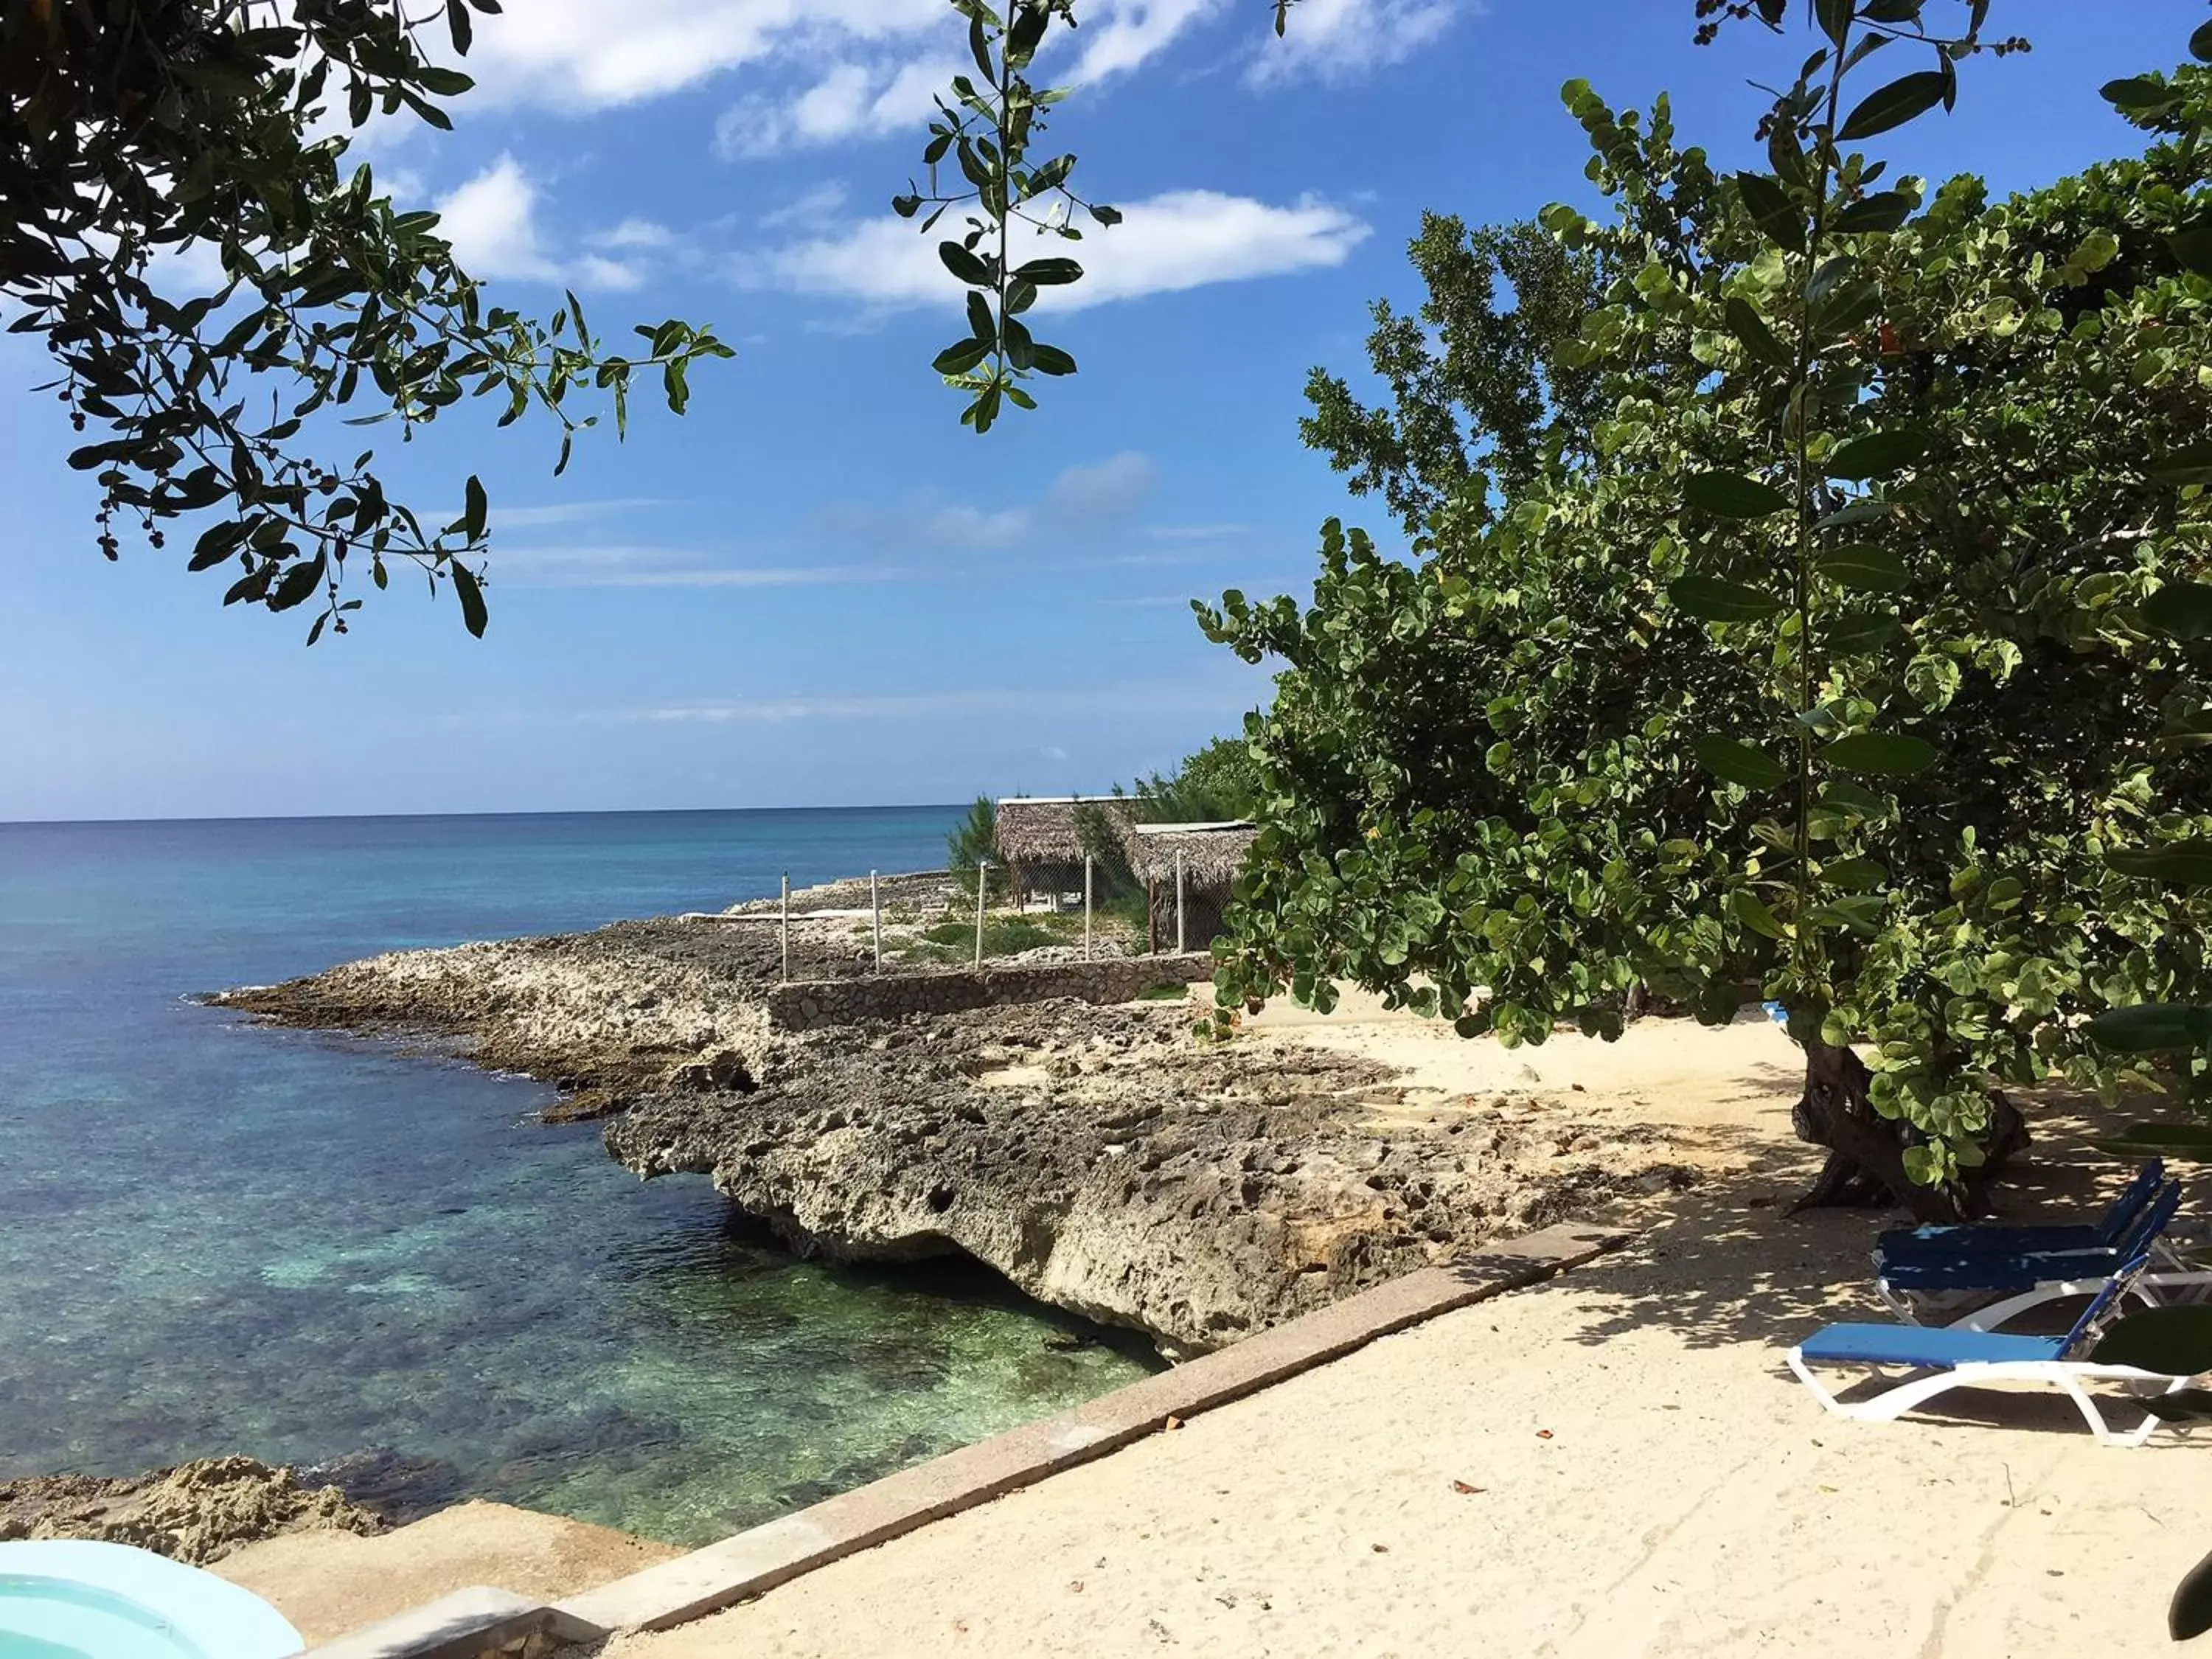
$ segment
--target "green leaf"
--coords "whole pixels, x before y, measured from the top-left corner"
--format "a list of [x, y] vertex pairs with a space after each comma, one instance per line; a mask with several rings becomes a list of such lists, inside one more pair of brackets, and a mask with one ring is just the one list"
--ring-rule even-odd
[[1854, 0], [1815, 0], [1816, 21], [1832, 41], [1840, 46], [1845, 40], [1854, 13]]
[[2177, 1643], [2190, 1640], [2212, 1629], [2212, 1555], [2208, 1555], [2185, 1574], [2176, 1588], [2168, 1609], [2169, 1638]]
[[2190, 641], [2212, 637], [2212, 586], [2193, 581], [2168, 581], [2143, 601], [2139, 612], [2144, 625], [2179, 641]]
[[1792, 362], [1790, 353], [1768, 328], [1754, 307], [1747, 299], [1734, 295], [1726, 301], [1724, 311], [1729, 327], [1751, 356], [1772, 366], [1785, 367]]
[[1850, 527], [1859, 524], [1879, 521], [1889, 518], [1892, 510], [1887, 502], [1870, 497], [1852, 501], [1842, 507], [1817, 520], [1814, 525], [1816, 531]]
[[1889, 879], [1890, 872], [1881, 863], [1870, 858], [1853, 857], [1833, 861], [1823, 866], [1820, 873], [1823, 880], [1832, 885], [1854, 892], [1867, 892], [1879, 888]]
[[1940, 753], [1924, 739], [1904, 734], [1860, 732], [1838, 739], [1821, 751], [1824, 760], [1844, 770], [1865, 775], [1902, 777], [1917, 775], [1936, 763]]
[[1846, 441], [1832, 453], [1823, 469], [1829, 477], [1858, 481], [1887, 477], [1919, 459], [1929, 447], [1927, 433], [1914, 428], [1899, 428], [1869, 433]]
[[2212, 841], [2197, 840], [2166, 843], [2154, 848], [2114, 852], [2106, 856], [2107, 866], [2118, 873], [2183, 886], [2212, 886]]
[[2159, 113], [2179, 102], [2179, 94], [2172, 86], [2147, 76], [2112, 80], [2100, 88], [2100, 96], [2124, 113]]
[[2132, 1158], [2166, 1157], [2195, 1161], [2212, 1161], [2212, 1125], [2197, 1122], [2172, 1123], [2142, 1122], [2130, 1125], [2114, 1134], [2095, 1138], [2092, 1143], [2100, 1150], [2118, 1156]]
[[2188, 1004], [2149, 1003], [2112, 1009], [2091, 1019], [2083, 1029], [2090, 1040], [2105, 1048], [2121, 1053], [2158, 1053], [2197, 1048], [2212, 1036], [2212, 1009]]
[[957, 241], [948, 240], [939, 244], [939, 258], [953, 276], [963, 283], [977, 287], [994, 287], [994, 280], [989, 269], [981, 258]]
[[2154, 481], [2173, 485], [2212, 484], [2212, 442], [2197, 444], [2174, 452], [2150, 464], [2146, 470]]
[[1919, 116], [1942, 100], [1950, 82], [1941, 71], [1921, 71], [1905, 76], [1872, 93], [1852, 110], [1836, 136], [1838, 143], [1850, 143], [1890, 131]]
[[1754, 931], [1771, 939], [1782, 939], [1786, 937], [1785, 930], [1769, 908], [1747, 889], [1739, 888], [1729, 893], [1730, 908], [1739, 920]]
[[455, 559], [449, 568], [466, 629], [472, 636], [482, 638], [489, 619], [477, 574], [465, 564]]
[[1772, 176], [1747, 171], [1734, 175], [1739, 195], [1755, 222], [1771, 239], [1786, 249], [1797, 250], [1805, 246], [1808, 221], [1778, 180]]
[[2094, 1364], [2127, 1366], [2173, 1376], [2193, 1376], [2212, 1370], [2212, 1304], [2180, 1304], [2138, 1309], [2111, 1325], [2093, 1346], [2089, 1358]]
[[298, 562], [284, 571], [267, 603], [271, 611], [283, 611], [297, 606], [313, 594], [320, 585], [325, 567], [323, 556], [319, 555], [314, 560]]
[[2152, 1397], [2141, 1402], [2150, 1414], [2164, 1421], [2173, 1423], [2191, 1423], [2212, 1420], [2212, 1391], [2202, 1389], [2183, 1389], [2168, 1395]]
[[470, 475], [465, 487], [464, 531], [467, 540], [472, 544], [481, 540], [484, 536], [488, 513], [488, 501], [484, 489], [477, 475]]
[[1887, 815], [1892, 805], [1891, 799], [1845, 780], [1831, 780], [1822, 787], [1820, 799], [1824, 805], [1863, 818], [1878, 818]]
[[1842, 897], [1814, 907], [1807, 915], [1808, 925], [1818, 928], [1839, 928], [1866, 938], [1877, 937], [1887, 900], [1879, 894], [1860, 894]]
[[1084, 275], [1080, 263], [1070, 258], [1051, 258], [1030, 261], [1017, 268], [1012, 273], [1014, 279], [1041, 286], [1069, 284], [1078, 281]]
[[2191, 54], [2201, 62], [2212, 64], [2212, 21], [2207, 21], [2193, 32], [2187, 45]]
[[1788, 510], [1793, 504], [1790, 496], [1771, 485], [1731, 473], [1711, 472], [1691, 476], [1683, 485], [1686, 504], [1717, 516], [1745, 520], [1759, 518]]
[[994, 349], [991, 340], [969, 337], [955, 343], [940, 352], [933, 361], [933, 368], [942, 376], [955, 376], [965, 374], [981, 363]]
[[1668, 586], [1668, 595], [1677, 607], [1689, 614], [1710, 622], [1731, 623], [1760, 620], [1783, 610], [1782, 602], [1756, 587], [1716, 578], [1692, 574], [1679, 578]]
[[418, 83], [433, 94], [443, 97], [458, 96], [469, 92], [475, 84], [471, 77], [457, 70], [426, 64], [416, 72]]
[[194, 572], [204, 571], [224, 562], [234, 554], [248, 532], [248, 525], [237, 521], [223, 521], [212, 526], [199, 537], [188, 563], [188, 570]]
[[1850, 591], [1887, 593], [1903, 591], [1909, 584], [1909, 574], [1901, 558], [1895, 553], [1869, 544], [1856, 544], [1824, 552], [1815, 562], [1820, 575]]
[[1891, 232], [1901, 228], [1917, 205], [1913, 197], [1901, 191], [1889, 191], [1867, 195], [1838, 212], [1833, 226], [1838, 233], [1848, 234]]
[[1694, 738], [1692, 749], [1700, 764], [1721, 780], [1757, 791], [1776, 788], [1791, 775], [1789, 769], [1762, 750], [1748, 744], [1716, 734]]
[[2212, 276], [2212, 222], [2178, 231], [2167, 238], [2168, 246], [2177, 260], [2185, 268], [2198, 275]]
[[1031, 351], [1031, 367], [1039, 373], [1056, 376], [1077, 373], [1077, 362], [1071, 355], [1060, 348], [1042, 343], [1035, 343]]

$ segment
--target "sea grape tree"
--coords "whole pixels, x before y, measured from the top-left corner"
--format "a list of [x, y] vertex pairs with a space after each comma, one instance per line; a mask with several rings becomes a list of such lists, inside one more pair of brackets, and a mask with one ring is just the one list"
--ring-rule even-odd
[[1548, 210], [1548, 230], [1606, 276], [1571, 361], [1604, 380], [1589, 453], [1554, 434], [1541, 465], [1492, 500], [1485, 466], [1428, 519], [1407, 562], [1330, 526], [1311, 605], [1227, 594], [1200, 622], [1248, 659], [1282, 662], [1274, 705], [1248, 732], [1266, 780], [1265, 826], [1217, 981], [1224, 1008], [1289, 988], [1322, 1006], [1346, 978], [1509, 1042], [1543, 1040], [1562, 1019], [1609, 1036], [1645, 990], [1723, 1021], [1753, 993], [1783, 1002], [1808, 1068], [1797, 1128], [1832, 1152], [1812, 1200], [1897, 1198], [1925, 1216], [1960, 1213], [2025, 1132], [2002, 1089], [2051, 1077], [2110, 1087], [2140, 1079], [2147, 1042], [2099, 1042], [2089, 1022], [2130, 1005], [2212, 1002], [2199, 890], [2171, 878], [2212, 829], [2212, 735], [2189, 657], [2212, 623], [2191, 597], [2212, 560], [2212, 203], [2203, 135], [2212, 75], [2200, 62], [2106, 89], [2120, 112], [2157, 136], [2147, 150], [2005, 201], [1968, 178], [1931, 189], [1875, 155], [1955, 94], [1959, 65], [1990, 48], [1978, 3], [1939, 30], [1938, 0], [1820, 0], [1807, 58], [1762, 129], [1769, 167], [1718, 179], [1701, 151], [1675, 148], [1669, 114], [1617, 113], [1581, 82], [1566, 88], [1613, 214]]
[[417, 566], [434, 588], [450, 581], [470, 631], [482, 633], [486, 614], [476, 560], [486, 545], [488, 500], [474, 476], [453, 485], [459, 515], [435, 524], [387, 495], [370, 454], [332, 426], [392, 420], [404, 438], [467, 397], [492, 397], [503, 426], [536, 406], [561, 426], [559, 471], [575, 432], [599, 418], [577, 405], [604, 398], [621, 427], [633, 380], [647, 375], [681, 413], [694, 365], [731, 352], [710, 333], [676, 319], [638, 329], [643, 342], [620, 352], [591, 332], [574, 295], [544, 324], [489, 301], [439, 233], [435, 212], [398, 210], [365, 166], [347, 166], [348, 131], [382, 114], [449, 128], [443, 105], [471, 82], [435, 58], [468, 51], [477, 15], [498, 12], [498, 0], [456, 0], [411, 10], [398, 0], [146, 0], [129, 4], [0, 0], [0, 319], [46, 347], [58, 372], [49, 385], [84, 438], [68, 460], [100, 485], [98, 547], [112, 560], [134, 528], [154, 548], [189, 526], [191, 568], [230, 571], [225, 601], [312, 614], [310, 642], [361, 605], [349, 573], [384, 586], [392, 566]]

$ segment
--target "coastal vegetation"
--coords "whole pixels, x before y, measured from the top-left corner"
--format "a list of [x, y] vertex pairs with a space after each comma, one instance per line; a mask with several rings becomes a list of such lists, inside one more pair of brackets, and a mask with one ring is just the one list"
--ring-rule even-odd
[[[116, 8], [5, 0], [0, 20], [0, 287], [15, 331], [37, 337], [58, 370], [49, 386], [85, 440], [68, 459], [100, 484], [97, 546], [112, 561], [132, 528], [158, 550], [182, 519], [194, 521], [189, 568], [231, 573], [223, 603], [311, 611], [308, 641], [347, 629], [362, 578], [383, 589], [395, 565], [416, 566], [434, 592], [449, 583], [471, 634], [487, 625], [480, 557], [489, 543], [488, 496], [475, 475], [454, 489], [461, 511], [447, 524], [387, 495], [369, 450], [355, 455], [331, 425], [397, 422], [404, 441], [465, 398], [494, 398], [504, 427], [536, 407], [560, 427], [557, 475], [575, 437], [608, 410], [621, 433], [634, 384], [656, 377], [670, 410], [684, 411], [695, 366], [732, 352], [709, 331], [675, 318], [635, 329], [644, 343], [622, 351], [591, 330], [574, 294], [544, 323], [487, 301], [427, 211], [398, 211], [366, 163], [348, 168], [349, 136], [380, 114], [450, 128], [443, 103], [470, 90], [469, 76], [434, 61], [425, 27], [434, 19], [455, 56], [469, 51], [476, 15], [498, 12], [497, 0], [452, 0], [426, 18], [371, 0], [159, 0]], [[201, 278], [184, 258], [214, 255], [221, 275]]]
[[[1326, 1010], [1343, 980], [1508, 1042], [1542, 1042], [1561, 1021], [1608, 1037], [1647, 994], [1720, 1023], [1755, 994], [1783, 1003], [1807, 1064], [1798, 1131], [1832, 1152], [1811, 1202], [1894, 1199], [1927, 1218], [1966, 1213], [2025, 1130], [2004, 1089], [2063, 1078], [2110, 1091], [2154, 1083], [2168, 1059], [2201, 1097], [2212, 987], [2202, 945], [2212, 803], [2199, 657], [2212, 627], [2212, 27], [2190, 43], [2197, 61], [2104, 89], [2149, 147], [2006, 200], [1972, 177], [1933, 185], [1863, 150], [1957, 96], [1960, 64], [2020, 43], [1984, 38], [1986, 4], [1963, 5], [1944, 33], [1929, 3], [1821, 0], [1804, 64], [1761, 126], [1769, 166], [1724, 176], [1679, 135], [1673, 109], [1616, 112], [1583, 82], [1565, 88], [1610, 213], [1547, 209], [1544, 259], [1525, 225], [1478, 233], [1431, 219], [1414, 254], [1431, 289], [1419, 330], [1380, 307], [1372, 354], [1395, 398], [1374, 412], [1319, 375], [1308, 436], [1417, 529], [1410, 561], [1331, 522], [1310, 605], [1232, 592], [1198, 612], [1211, 638], [1282, 669], [1273, 704], [1248, 725], [1265, 827], [1233, 908], [1218, 991], [1226, 1010], [1279, 992]], [[1499, 308], [1516, 269], [1531, 276], [1528, 303]]]

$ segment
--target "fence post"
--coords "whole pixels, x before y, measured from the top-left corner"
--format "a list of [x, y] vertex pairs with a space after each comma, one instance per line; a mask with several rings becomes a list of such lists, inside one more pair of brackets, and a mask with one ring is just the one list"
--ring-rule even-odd
[[1093, 958], [1093, 856], [1086, 853], [1085, 860], [1085, 960], [1089, 961]]
[[877, 871], [872, 870], [870, 875], [874, 963], [876, 969], [880, 970], [882, 964], [883, 943], [881, 911]]
[[790, 978], [790, 913], [789, 908], [790, 886], [787, 870], [781, 877], [781, 978], [787, 983]]
[[1178, 955], [1187, 951], [1185, 914], [1185, 879], [1183, 853], [1179, 848], [1176, 853], [1175, 869], [1176, 895], [1176, 944]]
[[974, 959], [975, 966], [980, 970], [983, 961], [986, 899], [988, 866], [988, 861], [979, 862], [978, 873], [977, 902]]

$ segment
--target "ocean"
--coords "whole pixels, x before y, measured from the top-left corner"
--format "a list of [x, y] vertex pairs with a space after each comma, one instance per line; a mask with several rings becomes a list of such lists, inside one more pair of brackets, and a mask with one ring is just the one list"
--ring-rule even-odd
[[1131, 1381], [1155, 1367], [1146, 1345], [1031, 1304], [981, 1267], [945, 1263], [872, 1272], [790, 1261], [744, 1233], [703, 1177], [639, 1182], [605, 1156], [596, 1125], [540, 1125], [545, 1086], [348, 1036], [261, 1028], [196, 1002], [196, 993], [282, 979], [389, 949], [586, 928], [622, 917], [707, 908], [843, 874], [933, 867], [963, 807], [0, 825], [0, 1479], [63, 1470], [115, 1474], [219, 1454], [308, 1465], [370, 1451], [416, 1470], [416, 1497], [499, 1498], [684, 1544], [698, 1544]]

